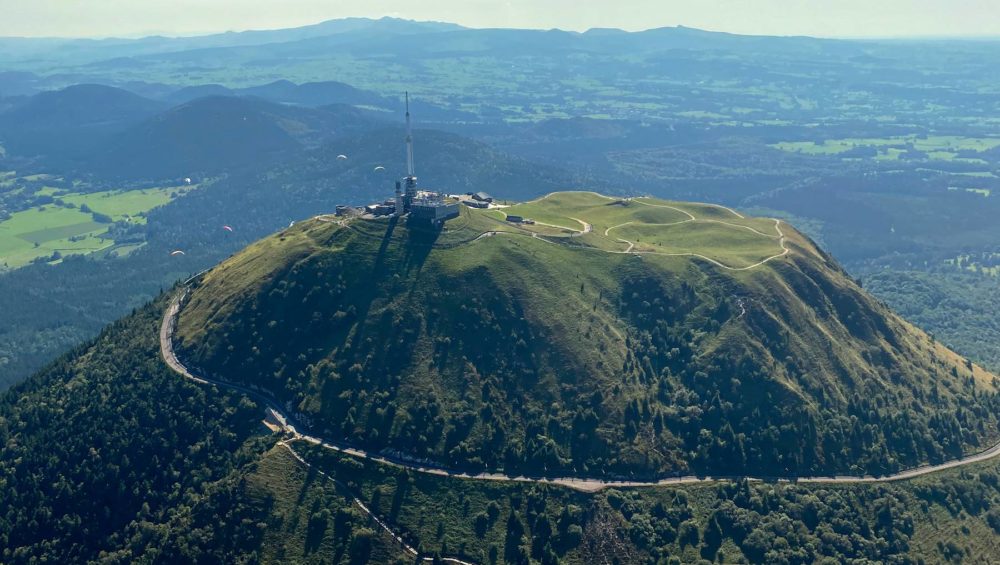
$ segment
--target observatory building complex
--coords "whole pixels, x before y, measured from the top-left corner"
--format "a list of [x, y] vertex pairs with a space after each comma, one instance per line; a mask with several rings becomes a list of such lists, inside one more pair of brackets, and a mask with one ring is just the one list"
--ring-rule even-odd
[[[364, 212], [372, 216], [407, 216], [413, 220], [438, 225], [459, 215], [459, 203], [437, 192], [418, 189], [414, 165], [412, 132], [408, 93], [406, 93], [406, 155], [407, 171], [406, 176], [396, 182], [394, 199], [390, 199], [365, 207]], [[337, 215], [349, 213], [347, 207], [337, 206]]]

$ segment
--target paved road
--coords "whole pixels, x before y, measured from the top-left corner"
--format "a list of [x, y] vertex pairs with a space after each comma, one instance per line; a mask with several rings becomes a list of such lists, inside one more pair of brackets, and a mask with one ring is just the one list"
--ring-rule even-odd
[[371, 452], [339, 442], [327, 440], [300, 432], [296, 428], [291, 418], [286, 415], [278, 402], [261, 392], [247, 387], [193, 374], [176, 356], [172, 344], [177, 315], [183, 299], [189, 291], [185, 290], [173, 299], [164, 316], [160, 332], [160, 345], [163, 358], [169, 367], [184, 377], [197, 383], [239, 391], [262, 403], [278, 426], [290, 435], [288, 443], [301, 441], [359, 458], [404, 468], [420, 473], [471, 480], [506, 481], [558, 485], [588, 492], [593, 492], [610, 487], [641, 487], [698, 484], [747, 479], [754, 482], [847, 483], [875, 483], [905, 480], [987, 460], [1000, 456], [1000, 442], [984, 451], [958, 459], [934, 465], [926, 465], [880, 477], [868, 476], [765, 477], [723, 476], [686, 476], [647, 481], [609, 480], [593, 478], [559, 477], [530, 477], [497, 473], [465, 473], [409, 460], [399, 457]]

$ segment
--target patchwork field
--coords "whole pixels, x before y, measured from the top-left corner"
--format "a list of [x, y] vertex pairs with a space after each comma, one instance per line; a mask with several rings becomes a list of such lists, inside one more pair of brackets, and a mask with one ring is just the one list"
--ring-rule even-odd
[[10, 218], [0, 223], [0, 268], [14, 269], [23, 266], [40, 257], [52, 257], [57, 261], [61, 255], [87, 254], [109, 249], [115, 245], [114, 240], [106, 234], [111, 222], [123, 221], [140, 224], [145, 223], [144, 214], [151, 209], [164, 204], [183, 192], [180, 188], [157, 188], [127, 191], [108, 191], [92, 193], [51, 193], [61, 204], [52, 204], [14, 213]]
[[875, 152], [871, 157], [880, 160], [897, 160], [909, 150], [926, 153], [928, 159], [942, 161], [956, 160], [976, 164], [988, 165], [986, 161], [980, 159], [959, 156], [961, 151], [980, 153], [1000, 146], [1000, 138], [984, 137], [943, 136], [926, 136], [910, 135], [906, 136], [879, 138], [857, 138], [829, 139], [822, 142], [802, 141], [776, 143], [771, 146], [786, 151], [814, 155], [841, 155], [857, 149], [872, 148]]

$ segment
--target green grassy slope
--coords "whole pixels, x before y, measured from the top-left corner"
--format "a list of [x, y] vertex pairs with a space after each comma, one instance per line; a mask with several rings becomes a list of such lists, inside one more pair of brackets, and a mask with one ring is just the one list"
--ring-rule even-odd
[[493, 211], [467, 210], [439, 231], [386, 221], [305, 222], [257, 243], [205, 275], [179, 318], [180, 349], [189, 362], [221, 377], [263, 386], [288, 403], [315, 432], [374, 449], [390, 449], [452, 467], [595, 476], [658, 476], [688, 473], [779, 475], [834, 473], [883, 473], [927, 461], [941, 461], [978, 448], [995, 438], [998, 400], [992, 375], [962, 360], [865, 294], [832, 260], [786, 224], [780, 241], [771, 220], [741, 218], [729, 210], [704, 205], [664, 203], [697, 218], [677, 225], [688, 249], [718, 262], [663, 252], [621, 253], [599, 227], [629, 222], [676, 244], [645, 221], [653, 206], [570, 192], [530, 203], [536, 216], [576, 218], [596, 227], [581, 237], [532, 234], [533, 226], [514, 226], [498, 220]]
[[257, 553], [263, 563], [409, 563], [413, 558], [354, 503], [352, 492], [344, 483], [338, 483], [297, 461], [286, 448], [276, 446], [260, 455], [258, 462], [244, 472], [243, 489], [236, 495], [247, 501], [258, 503], [268, 509]]

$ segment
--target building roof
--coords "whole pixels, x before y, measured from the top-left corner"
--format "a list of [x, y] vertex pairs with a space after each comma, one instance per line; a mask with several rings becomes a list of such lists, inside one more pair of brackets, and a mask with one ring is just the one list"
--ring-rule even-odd
[[492, 196], [487, 193], [483, 192], [477, 192], [472, 195], [474, 199], [483, 201], [488, 200], [492, 200], [493, 198]]

